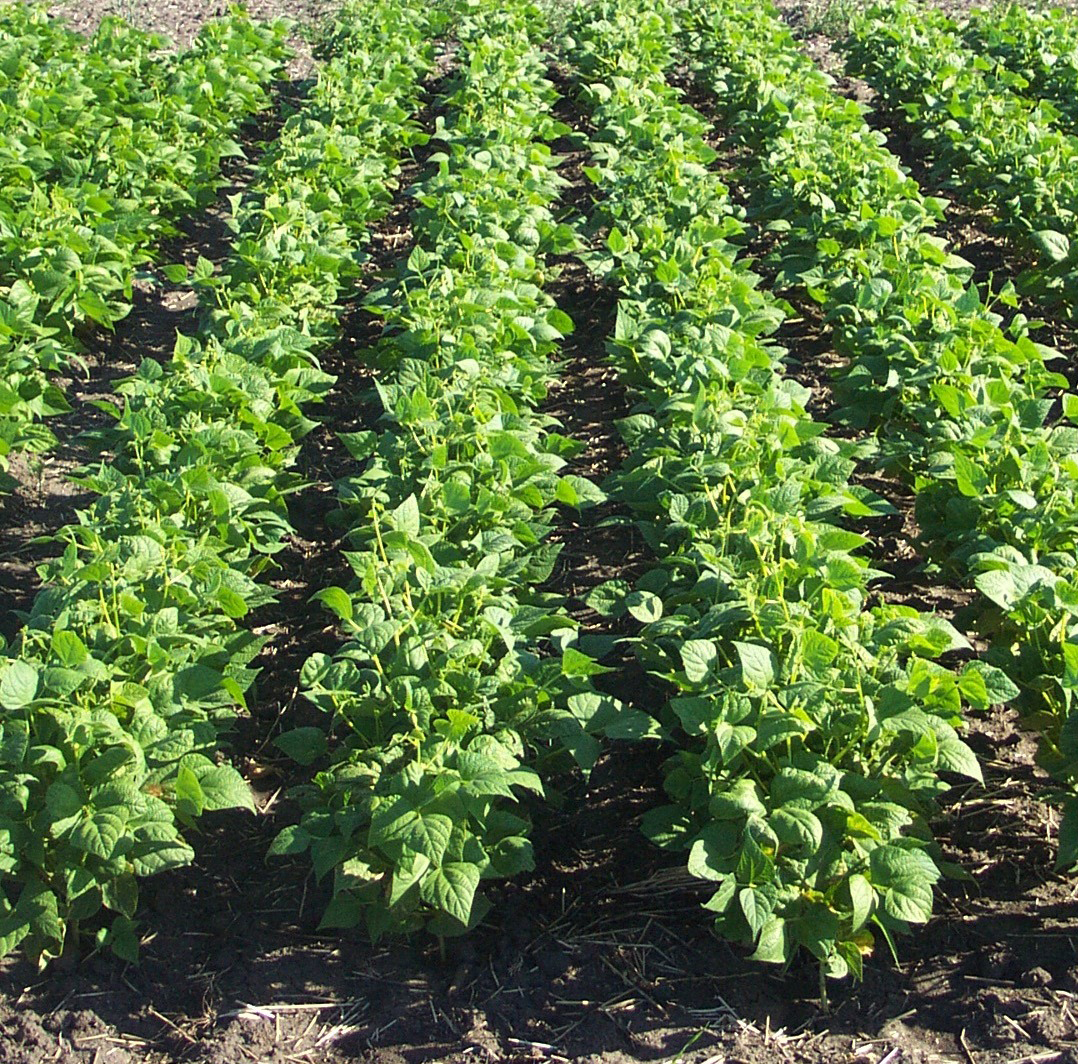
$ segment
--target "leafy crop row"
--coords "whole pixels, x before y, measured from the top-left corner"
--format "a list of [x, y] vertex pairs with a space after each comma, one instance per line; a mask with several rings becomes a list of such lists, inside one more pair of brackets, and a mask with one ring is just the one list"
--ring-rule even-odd
[[315, 355], [333, 336], [333, 303], [359, 273], [367, 223], [387, 206], [400, 152], [417, 139], [409, 115], [431, 63], [430, 23], [417, 3], [402, 23], [399, 2], [347, 7], [336, 35], [342, 55], [324, 67], [305, 107], [291, 118], [261, 161], [255, 186], [235, 210], [235, 246], [220, 275], [201, 262], [195, 276], [210, 304], [199, 340], [180, 336], [167, 367], [148, 359], [120, 388], [125, 403], [101, 441], [109, 460], [81, 481], [100, 498], [60, 535], [64, 553], [41, 572], [46, 584], [0, 670], [0, 954], [19, 946], [41, 961], [59, 954], [69, 933], [104, 909], [113, 915], [100, 937], [125, 958], [138, 949], [133, 923], [140, 877], [191, 861], [192, 851], [180, 832], [206, 810], [252, 806], [251, 792], [237, 771], [222, 760], [223, 732], [256, 676], [251, 664], [263, 641], [242, 625], [251, 611], [271, 601], [271, 592], [256, 582], [289, 532], [285, 497], [300, 483], [291, 471], [299, 440], [313, 425], [300, 410], [333, 385]]
[[[974, 584], [989, 601], [978, 602], [978, 628], [995, 641], [990, 659], [1022, 688], [995, 678], [984, 693], [967, 690], [973, 704], [1016, 699], [1043, 734], [1041, 759], [1068, 791], [1058, 859], [1066, 867], [1078, 860], [1075, 784], [1078, 779], [1078, 724], [1073, 709], [1078, 630], [1070, 619], [1076, 596], [1076, 429], [1051, 419], [1053, 392], [1068, 382], [1045, 365], [1056, 353], [1030, 340], [1018, 316], [1009, 337], [969, 279], [971, 268], [930, 232], [938, 213], [867, 127], [860, 107], [834, 94], [827, 80], [802, 54], [775, 14], [764, 9], [737, 12], [722, 0], [704, 5], [687, 44], [705, 81], [716, 88], [735, 130], [762, 154], [751, 180], [766, 196], [759, 220], [784, 234], [779, 283], [799, 285], [822, 306], [836, 349], [849, 360], [835, 383], [847, 424], [877, 431], [878, 451], [865, 458], [908, 479], [916, 494], [916, 514], [926, 548], [952, 573]], [[1073, 421], [1074, 398], [1066, 395], [1063, 412]]]
[[599, 733], [648, 731], [647, 719], [592, 691], [588, 678], [600, 668], [574, 645], [575, 626], [555, 596], [542, 590], [559, 552], [548, 540], [559, 503], [579, 507], [601, 496], [589, 482], [560, 471], [582, 445], [558, 433], [552, 419], [536, 411], [552, 379], [551, 354], [572, 323], [540, 288], [550, 271], [546, 256], [576, 247], [575, 233], [551, 213], [562, 186], [548, 142], [566, 131], [550, 114], [554, 95], [535, 39], [546, 30], [537, 8], [516, 1], [499, 9], [487, 3], [465, 4], [457, 26], [457, 68], [438, 100], [437, 151], [426, 176], [412, 189], [414, 250], [368, 305], [385, 320], [384, 338], [368, 355], [378, 371], [376, 427], [345, 438], [359, 466], [340, 486], [355, 579], [351, 588], [328, 587], [317, 596], [339, 619], [348, 640], [335, 656], [312, 656], [301, 675], [307, 697], [327, 715], [326, 729], [303, 729], [281, 736], [281, 745], [305, 762], [329, 761], [297, 795], [305, 811], [302, 822], [280, 835], [275, 853], [310, 852], [317, 874], [334, 873], [334, 893], [322, 926], [365, 925], [372, 935], [423, 927], [441, 938], [474, 925], [489, 908], [481, 883], [533, 867], [524, 795], [542, 793], [551, 774], [575, 760], [585, 772], [596, 759]]
[[904, 0], [868, 8], [854, 20], [851, 37], [844, 45], [849, 70], [864, 77], [887, 106], [904, 116], [941, 175], [948, 176], [962, 194], [991, 207], [1003, 232], [1036, 258], [1036, 267], [1018, 279], [1021, 290], [1037, 298], [1076, 304], [1078, 293], [1078, 139], [1060, 130], [1055, 121], [1058, 112], [1050, 102], [1028, 100], [1017, 93], [1023, 79], [966, 48], [958, 25], [941, 11]]
[[963, 37], [973, 51], [997, 59], [1024, 80], [1009, 82], [1016, 90], [1029, 97], [1049, 100], [1059, 111], [1058, 121], [1071, 132], [1078, 132], [1078, 17], [1062, 9], [1038, 10], [1014, 4], [1004, 11], [973, 9], [963, 28]]
[[70, 408], [54, 378], [76, 366], [87, 330], [97, 324], [110, 328], [129, 311], [135, 272], [182, 213], [207, 205], [217, 190], [221, 158], [242, 152], [231, 136], [241, 121], [269, 105], [268, 85], [283, 67], [286, 24], [259, 25], [238, 14], [206, 24], [192, 48], [178, 56], [161, 52], [163, 41], [110, 17], [89, 41], [19, 2], [0, 11], [0, 399], [0, 464], [11, 451], [48, 449], [54, 438], [38, 420]]
[[765, 340], [785, 315], [736, 257], [737, 222], [725, 187], [710, 168], [717, 154], [705, 143], [708, 121], [682, 103], [663, 78], [676, 40], [669, 10], [616, 1], [583, 6], [570, 25], [569, 52], [598, 132], [590, 175], [603, 195], [598, 220], [609, 228], [604, 251], [589, 260], [621, 290], [616, 330], [608, 350], [635, 403], [632, 415], [619, 424], [632, 456], [614, 480], [613, 494], [633, 509], [657, 566], [633, 587], [616, 580], [593, 593], [592, 605], [611, 613], [628, 612], [643, 624], [631, 644], [644, 669], [674, 692], [659, 719], [681, 748], [665, 765], [669, 804], [645, 817], [644, 831], [661, 846], [689, 850], [688, 870], [716, 887], [708, 903], [722, 935], [754, 945], [757, 959], [784, 963], [802, 946], [819, 958], [822, 973], [859, 975], [877, 930], [887, 938], [927, 919], [942, 864], [927, 825], [947, 772], [979, 779], [977, 760], [958, 735], [963, 691], [983, 692], [993, 672], [974, 662], [957, 675], [933, 660], [964, 642], [949, 624], [906, 607], [869, 604], [868, 584], [877, 576], [861, 550], [867, 539], [844, 525], [888, 510], [886, 502], [852, 483], [857, 445], [829, 438], [805, 411], [807, 390], [781, 375], [782, 350]]

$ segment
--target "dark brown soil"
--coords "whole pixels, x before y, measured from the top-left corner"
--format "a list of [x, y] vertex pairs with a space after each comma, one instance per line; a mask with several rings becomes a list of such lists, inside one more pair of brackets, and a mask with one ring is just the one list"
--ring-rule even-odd
[[[142, 963], [134, 968], [94, 955], [40, 974], [13, 957], [0, 964], [0, 1062], [110, 1064], [367, 1061], [377, 1063], [525, 1061], [852, 1064], [1078, 1064], [1078, 889], [1051, 871], [1056, 815], [1036, 798], [1043, 788], [1031, 740], [1006, 710], [974, 719], [970, 739], [985, 763], [987, 786], [955, 788], [937, 827], [945, 851], [971, 878], [944, 885], [932, 924], [900, 943], [897, 964], [882, 948], [870, 962], [864, 985], [832, 984], [830, 1010], [820, 1009], [816, 968], [801, 962], [787, 972], [750, 963], [711, 934], [700, 887], [686, 876], [681, 858], [654, 850], [635, 829], [641, 813], [661, 799], [661, 750], [651, 745], [608, 750], [591, 775], [537, 814], [536, 873], [500, 887], [489, 923], [468, 939], [450, 942], [444, 958], [426, 941], [366, 944], [358, 937], [316, 931], [327, 893], [302, 862], [262, 860], [273, 835], [294, 818], [284, 792], [293, 770], [271, 745], [279, 721], [304, 722], [294, 678], [305, 654], [334, 646], [339, 636], [307, 598], [311, 590], [348, 577], [324, 517], [333, 505], [332, 480], [348, 468], [334, 433], [363, 423], [368, 379], [355, 352], [371, 343], [376, 326], [358, 310], [347, 318], [346, 339], [325, 365], [341, 379], [334, 398], [311, 413], [325, 424], [306, 441], [300, 466], [313, 483], [292, 508], [297, 530], [275, 583], [283, 602], [265, 621], [272, 640], [252, 717], [237, 730], [235, 754], [259, 793], [259, 814], [207, 817], [194, 867], [152, 879], [144, 886]], [[546, 409], [589, 446], [572, 470], [601, 479], [623, 456], [612, 420], [626, 411], [626, 400], [604, 363], [603, 342], [612, 324], [613, 300], [579, 268], [565, 262], [551, 290], [578, 328], [563, 350], [561, 380]], [[561, 563], [552, 581], [589, 632], [599, 627], [579, 599], [601, 579], [644, 571], [647, 555], [612, 506], [563, 515]], [[164, 358], [189, 308], [145, 297], [119, 332], [109, 371], [127, 372], [145, 353]], [[819, 415], [827, 414], [825, 347], [808, 312], [784, 334], [798, 379], [817, 382]], [[374, 236], [371, 283], [387, 269], [410, 241], [405, 199]], [[903, 519], [884, 543], [905, 594], [939, 594], [917, 571]], [[54, 512], [70, 506], [57, 479], [21, 520], [55, 528]], [[140, 4], [142, 15], [181, 27], [201, 9], [190, 0]], [[627, 669], [606, 679], [638, 700], [648, 698]], [[110, 377], [94, 369], [87, 391], [107, 395]], [[22, 544], [18, 514], [6, 514], [0, 526]], [[570, 147], [564, 172], [572, 178], [580, 163]]]

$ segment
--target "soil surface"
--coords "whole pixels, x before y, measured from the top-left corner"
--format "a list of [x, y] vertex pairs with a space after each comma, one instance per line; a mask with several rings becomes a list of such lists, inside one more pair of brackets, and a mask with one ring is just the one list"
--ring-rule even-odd
[[[861, 985], [832, 983], [823, 1008], [815, 965], [802, 961], [786, 971], [754, 964], [713, 935], [701, 904], [708, 892], [685, 874], [681, 857], [655, 851], [637, 831], [638, 818], [661, 798], [663, 751], [652, 745], [620, 747], [536, 815], [536, 872], [500, 887], [487, 925], [444, 951], [423, 940], [370, 944], [355, 936], [317, 932], [327, 892], [301, 861], [263, 859], [272, 838], [296, 816], [286, 797], [295, 771], [271, 744], [279, 727], [308, 723], [294, 681], [305, 654], [334, 648], [340, 637], [308, 600], [311, 589], [348, 578], [327, 517], [334, 504], [333, 480], [348, 471], [348, 460], [334, 434], [365, 423], [371, 381], [353, 355], [374, 340], [379, 326], [359, 309], [360, 290], [346, 309], [342, 342], [325, 363], [340, 378], [336, 394], [310, 414], [324, 422], [306, 441], [299, 466], [312, 483], [292, 508], [296, 535], [274, 580], [281, 604], [259, 621], [271, 638], [251, 716], [237, 727], [233, 754], [258, 792], [259, 813], [206, 816], [194, 865], [144, 884], [142, 963], [133, 968], [101, 954], [67, 959], [42, 974], [15, 957], [0, 963], [0, 1064], [155, 1064], [166, 1061], [245, 1062], [597, 1062], [953, 1064], [1078, 1064], [1078, 883], [1052, 873], [1056, 814], [1036, 797], [1044, 788], [1032, 740], [1009, 710], [973, 715], [969, 738], [985, 767], [986, 785], [954, 787], [936, 827], [947, 856], [969, 874], [943, 885], [931, 925], [898, 942], [897, 960], [880, 947]], [[85, 400], [109, 396], [112, 382], [146, 356], [167, 358], [176, 327], [191, 328], [195, 312], [180, 292], [147, 289], [74, 391], [78, 407], [54, 460], [24, 472], [22, 494], [0, 519], [0, 591], [6, 624], [34, 590], [32, 565], [42, 554], [27, 538], [69, 519], [81, 499], [65, 475], [83, 459], [77, 432], [93, 423]], [[559, 264], [549, 290], [578, 325], [561, 353], [561, 381], [545, 408], [588, 445], [573, 470], [600, 479], [616, 469], [623, 452], [612, 421], [626, 412], [626, 399], [602, 357], [615, 310], [614, 298], [569, 257]], [[563, 514], [560, 563], [551, 581], [588, 631], [599, 627], [581, 599], [601, 579], [646, 571], [648, 554], [614, 506]], [[184, 43], [216, 8], [199, 0], [66, 0], [53, 6], [89, 30], [103, 13], [123, 13]], [[880, 537], [896, 577], [881, 593], [952, 612], [961, 598], [921, 578], [904, 519]], [[778, 338], [790, 351], [790, 371], [817, 390], [815, 415], [828, 417], [827, 368], [833, 356], [808, 308]], [[411, 244], [405, 195], [373, 236], [367, 290], [389, 272]], [[193, 225], [168, 261], [224, 255], [226, 237], [218, 212]], [[586, 210], [582, 144], [562, 143], [568, 210]], [[311, 16], [327, 6], [317, 0], [251, 0], [251, 13]], [[608, 687], [638, 701], [652, 697], [625, 658]], [[985, 267], [1002, 255], [989, 234], [972, 228], [962, 246], [986, 239]], [[829, 64], [823, 33], [815, 32], [812, 53]], [[402, 175], [405, 187], [423, 163], [422, 153]]]

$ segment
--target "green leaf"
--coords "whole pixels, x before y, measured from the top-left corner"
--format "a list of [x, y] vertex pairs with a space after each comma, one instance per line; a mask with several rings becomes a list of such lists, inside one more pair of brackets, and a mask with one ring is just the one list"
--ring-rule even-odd
[[312, 600], [319, 601], [340, 619], [345, 620], [353, 620], [353, 605], [351, 597], [340, 587], [332, 586], [320, 590], [312, 596]]
[[929, 856], [920, 849], [907, 849], [891, 844], [876, 847], [870, 854], [870, 868], [872, 884], [880, 895], [883, 910], [892, 918], [912, 923], [924, 923], [931, 917], [933, 902], [933, 887], [940, 877], [939, 871]]
[[430, 867], [430, 860], [423, 854], [411, 852], [404, 855], [397, 863], [393, 871], [389, 893], [387, 901], [390, 906], [397, 906], [407, 893], [420, 882], [422, 877]]
[[139, 950], [140, 944], [137, 926], [128, 915], [119, 915], [114, 920], [109, 930], [107, 941], [108, 946], [118, 958], [128, 963], [137, 964], [139, 960]]
[[984, 678], [979, 672], [963, 670], [958, 679], [958, 689], [972, 708], [983, 710], [987, 709], [990, 704], [987, 688]]
[[762, 849], [753, 837], [746, 832], [742, 841], [741, 851], [737, 863], [736, 872], [739, 883], [746, 883], [754, 886], [773, 882], [775, 875], [775, 863]]
[[188, 278], [188, 271], [185, 264], [179, 263], [177, 264], [167, 264], [162, 267], [162, 272], [168, 281], [173, 284], [183, 284], [187, 282]]
[[535, 870], [534, 857], [532, 843], [526, 837], [512, 836], [501, 840], [490, 850], [492, 870], [499, 876], [508, 877]]
[[965, 496], [978, 499], [983, 493], [988, 481], [981, 468], [962, 452], [958, 452], [953, 455], [956, 481], [960, 492]]
[[707, 910], [721, 914], [726, 913], [737, 894], [737, 887], [736, 878], [732, 875], [721, 877], [721, 885], [702, 906]]
[[76, 301], [77, 306], [88, 319], [98, 324], [109, 325], [113, 319], [113, 315], [105, 299], [97, 292], [90, 288], [80, 293]]
[[103, 902], [109, 908], [126, 916], [133, 918], [138, 906], [139, 893], [137, 880], [134, 874], [123, 874], [101, 884]]
[[609, 667], [600, 665], [590, 657], [572, 647], [568, 647], [563, 651], [562, 662], [562, 672], [566, 677], [575, 678], [585, 678], [614, 671]]
[[559, 477], [555, 490], [555, 500], [564, 504], [578, 508], [599, 504], [605, 501], [607, 497], [605, 492], [588, 479], [575, 475], [566, 475]]
[[659, 620], [663, 614], [663, 604], [661, 598], [653, 592], [641, 590], [637, 590], [628, 594], [625, 599], [625, 606], [632, 617], [642, 623], [651, 623]]
[[372, 820], [370, 832], [370, 844], [385, 847], [385, 843], [398, 843], [401, 852], [408, 850], [425, 855], [434, 866], [440, 864], [453, 834], [454, 823], [450, 817], [439, 813], [429, 813], [403, 808], [405, 799], [400, 799], [379, 810]]
[[719, 822], [707, 825], [699, 834], [691, 847], [688, 862], [688, 870], [692, 876], [707, 880], [721, 880], [732, 873], [736, 866], [741, 832], [733, 822]]
[[326, 733], [320, 728], [309, 726], [293, 729], [280, 735], [274, 739], [274, 744], [293, 760], [304, 766], [309, 766], [327, 753], [328, 743]]
[[823, 825], [815, 814], [808, 810], [793, 806], [778, 809], [768, 818], [768, 822], [784, 848], [796, 851], [805, 856], [811, 856], [823, 843]]
[[289, 856], [304, 853], [310, 846], [311, 838], [302, 825], [290, 825], [282, 830], [275, 838], [267, 852], [267, 856]]
[[[767, 963], [783, 964], [787, 962], [792, 951], [788, 939], [786, 921], [780, 917], [773, 915], [768, 915], [760, 929], [756, 948], [750, 959]], [[744, 912], [744, 903], [741, 908]]]
[[1078, 395], [1071, 393], [1067, 393], [1062, 396], [1063, 413], [1065, 417], [1073, 423], [1078, 423]]
[[862, 875], [855, 873], [850, 876], [847, 884], [851, 900], [851, 930], [855, 932], [865, 925], [871, 915], [875, 902], [875, 894], [869, 881]]
[[614, 579], [600, 584], [587, 594], [585, 601], [588, 606], [601, 616], [605, 618], [614, 618], [620, 616], [625, 612], [624, 605], [626, 597], [631, 593], [631, 587], [626, 580]]
[[197, 702], [202, 701], [216, 694], [222, 690], [223, 675], [217, 670], [201, 664], [195, 664], [180, 670], [176, 675], [173, 682], [174, 697], [178, 700], [188, 699]]
[[761, 800], [758, 786], [754, 780], [747, 778], [734, 779], [724, 790], [717, 789], [721, 784], [715, 783], [715, 793], [711, 796], [708, 806], [708, 812], [714, 818], [721, 821], [734, 820], [742, 820], [751, 816], [763, 816], [766, 812], [766, 808]]
[[413, 494], [404, 499], [398, 506], [387, 515], [391, 521], [393, 528], [410, 536], [417, 537], [420, 533], [421, 523], [419, 506], [416, 496]]
[[962, 775], [979, 782], [983, 782], [983, 775], [977, 758], [972, 749], [964, 742], [956, 737], [944, 734], [937, 742], [938, 758], [938, 763], [940, 767]]
[[83, 798], [74, 788], [65, 782], [58, 780], [51, 784], [47, 790], [45, 799], [48, 812], [55, 821], [63, 821], [79, 814], [83, 808]]
[[763, 892], [751, 887], [745, 887], [738, 892], [738, 903], [755, 940], [761, 932], [771, 916], [772, 912], [772, 906], [771, 899]]
[[237, 770], [233, 766], [221, 764], [199, 774], [199, 781], [202, 791], [205, 810], [242, 809], [255, 812], [253, 795], [250, 787]]
[[181, 764], [177, 771], [177, 775], [175, 783], [175, 793], [178, 806], [184, 812], [197, 816], [201, 815], [205, 806], [205, 801], [198, 777], [189, 767]]
[[1001, 669], [979, 660], [972, 660], [963, 668], [962, 677], [974, 673], [980, 676], [984, 683], [985, 695], [987, 706], [978, 708], [1009, 703], [1020, 695], [1020, 690]]
[[991, 570], [978, 574], [975, 578], [975, 583], [979, 591], [997, 605], [1009, 611], [1017, 602], [1020, 596], [1014, 577], [1008, 572], [1001, 570]]
[[18, 660], [9, 662], [0, 679], [0, 706], [8, 710], [18, 710], [32, 702], [37, 694], [39, 683], [39, 672], [32, 664]]
[[104, 811], [98, 811], [91, 817], [81, 820], [72, 832], [69, 841], [74, 848], [106, 860], [110, 859], [115, 853], [119, 842], [124, 833], [125, 821], [118, 815]]
[[475, 894], [480, 881], [480, 870], [476, 865], [465, 862], [451, 862], [433, 870], [422, 882], [420, 890], [422, 899], [430, 905], [435, 906], [466, 927], [470, 921]]
[[193, 861], [194, 855], [190, 847], [178, 836], [175, 826], [170, 823], [150, 823], [137, 829], [137, 840], [130, 856], [135, 874], [139, 876], [146, 876], [188, 865]]
[[691, 683], [703, 683], [718, 660], [718, 652], [714, 642], [707, 640], [686, 640], [680, 648], [680, 654], [686, 677]]
[[1064, 234], [1050, 230], [1042, 230], [1033, 233], [1031, 237], [1032, 243], [1049, 262], [1056, 263], [1064, 262], [1070, 255], [1070, 241]]
[[349, 929], [358, 925], [363, 920], [363, 907], [360, 901], [348, 892], [341, 892], [334, 895], [326, 907], [318, 927], [319, 931], [333, 929]]
[[775, 665], [770, 649], [757, 644], [734, 641], [734, 645], [740, 661], [743, 680], [748, 687], [760, 690], [769, 688], [775, 681]]
[[815, 672], [821, 672], [834, 662], [839, 653], [839, 645], [835, 640], [823, 633], [813, 628], [808, 628], [804, 630], [803, 641], [803, 657], [806, 664]]
[[80, 666], [86, 662], [89, 656], [88, 649], [80, 637], [70, 630], [62, 629], [54, 632], [52, 638], [52, 649], [63, 665], [74, 668]]
[[644, 835], [656, 845], [664, 849], [680, 849], [688, 844], [694, 830], [694, 823], [689, 813], [679, 806], [665, 805], [648, 810], [641, 819], [640, 829]]

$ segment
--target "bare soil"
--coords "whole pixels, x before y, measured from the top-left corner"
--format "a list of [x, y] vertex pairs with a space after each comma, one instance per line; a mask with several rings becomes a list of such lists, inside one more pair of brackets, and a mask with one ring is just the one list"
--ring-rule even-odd
[[[500, 887], [490, 919], [474, 936], [449, 943], [444, 957], [425, 940], [370, 945], [357, 936], [316, 930], [327, 892], [302, 862], [262, 859], [274, 835], [295, 817], [286, 794], [294, 770], [271, 746], [278, 727], [307, 722], [294, 683], [303, 655], [334, 646], [339, 637], [307, 599], [311, 589], [347, 578], [326, 514], [333, 508], [332, 481], [348, 468], [334, 433], [364, 423], [369, 382], [356, 356], [378, 329], [357, 307], [345, 316], [345, 337], [326, 365], [341, 377], [336, 396], [312, 414], [325, 422], [305, 443], [300, 466], [313, 483], [294, 506], [295, 537], [275, 581], [282, 605], [262, 620], [272, 636], [253, 713], [236, 729], [234, 754], [259, 793], [259, 813], [207, 816], [192, 867], [152, 879], [144, 886], [142, 964], [133, 968], [93, 954], [39, 973], [16, 957], [0, 962], [0, 1064], [157, 1064], [164, 1061], [413, 1064], [535, 1061], [854, 1064], [1078, 1064], [1078, 885], [1051, 872], [1056, 814], [1035, 797], [1044, 790], [1031, 739], [1005, 709], [974, 716], [970, 739], [986, 766], [985, 787], [955, 787], [936, 827], [947, 854], [970, 878], [945, 883], [931, 924], [900, 943], [897, 961], [881, 945], [861, 985], [831, 984], [829, 1009], [820, 1007], [816, 967], [801, 961], [786, 972], [753, 963], [711, 934], [700, 885], [686, 875], [681, 858], [654, 850], [636, 830], [641, 813], [661, 799], [661, 749], [622, 745], [603, 756], [587, 784], [579, 780], [537, 815], [536, 872]], [[613, 300], [567, 260], [551, 289], [578, 326], [562, 353], [561, 380], [546, 408], [589, 445], [573, 469], [598, 478], [615, 469], [623, 454], [611, 421], [626, 411], [626, 400], [603, 361], [603, 343], [613, 321]], [[588, 631], [599, 627], [580, 600], [601, 579], [646, 570], [647, 554], [611, 506], [563, 516], [561, 563], [552, 580]], [[113, 357], [94, 366], [85, 395], [108, 395], [111, 380], [146, 355], [167, 358], [173, 330], [192, 313], [181, 299], [146, 293], [119, 330]], [[52, 527], [79, 499], [51, 467], [36, 495], [0, 517], [0, 538], [27, 557], [26, 530]], [[808, 313], [784, 334], [798, 378], [823, 384], [829, 353]], [[195, 0], [144, 0], [134, 15], [181, 38], [214, 8]], [[407, 201], [405, 197], [375, 235], [369, 287], [408, 249]], [[892, 531], [900, 588], [914, 597], [917, 562], [901, 555], [910, 532], [899, 525]], [[619, 694], [642, 701], [652, 697], [627, 664], [608, 678]], [[83, 27], [126, 4], [68, 1]], [[312, 12], [315, 0], [258, 1], [255, 13]], [[0, 593], [24, 602], [32, 586], [0, 566]], [[579, 146], [566, 144], [564, 174], [579, 174]], [[577, 184], [566, 200], [579, 209], [587, 200]], [[177, 258], [190, 254], [199, 241], [193, 230]], [[79, 461], [73, 430], [64, 461]], [[820, 388], [819, 415], [827, 414], [826, 390]]]

